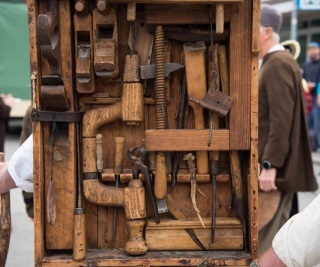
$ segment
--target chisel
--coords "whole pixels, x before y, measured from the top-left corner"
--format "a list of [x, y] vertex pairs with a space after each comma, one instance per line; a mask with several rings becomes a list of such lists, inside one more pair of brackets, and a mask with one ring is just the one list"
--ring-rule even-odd
[[[114, 166], [115, 182], [115, 186], [118, 187], [119, 185], [120, 178], [120, 174], [122, 170], [123, 152], [125, 140], [125, 137], [123, 136], [116, 136], [115, 139], [115, 145], [116, 143], [115, 152], [115, 162]], [[117, 218], [117, 207], [114, 207], [113, 224], [112, 241], [115, 241], [116, 232]]]

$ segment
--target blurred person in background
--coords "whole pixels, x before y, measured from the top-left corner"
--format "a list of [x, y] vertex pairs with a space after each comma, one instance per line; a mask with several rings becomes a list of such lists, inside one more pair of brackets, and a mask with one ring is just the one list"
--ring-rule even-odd
[[309, 92], [312, 97], [312, 107], [311, 111], [307, 116], [307, 121], [308, 127], [312, 141], [312, 150], [315, 151], [320, 147], [320, 108], [317, 103], [317, 96], [316, 87], [320, 80], [320, 47], [319, 43], [315, 42], [310, 42], [307, 47], [307, 51], [309, 59], [302, 67], [303, 73], [303, 77], [307, 82]]
[[9, 117], [11, 109], [15, 101], [14, 97], [11, 95], [5, 95], [1, 94], [0, 97], [0, 152], [4, 152], [4, 145], [6, 129], [6, 124], [7, 120]]

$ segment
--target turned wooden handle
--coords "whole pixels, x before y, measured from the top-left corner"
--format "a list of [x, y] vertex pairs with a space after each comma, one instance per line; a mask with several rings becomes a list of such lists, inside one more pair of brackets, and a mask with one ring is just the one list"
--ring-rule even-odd
[[217, 4], [216, 7], [216, 33], [223, 33], [224, 31], [224, 5], [222, 4]]
[[115, 175], [120, 175], [122, 167], [123, 156], [123, 152], [125, 140], [125, 137], [123, 136], [116, 136], [115, 139], [115, 146], [116, 144], [115, 151], [115, 162], [114, 169]]
[[241, 170], [240, 159], [238, 151], [229, 151], [230, 159], [230, 166], [231, 170], [232, 182], [234, 189], [235, 195], [237, 199], [242, 198], [243, 194], [243, 186], [241, 174]]
[[103, 151], [102, 138], [102, 134], [97, 134], [96, 137], [96, 160], [97, 170], [100, 172], [102, 172], [103, 168]]
[[[5, 265], [9, 247], [11, 228], [11, 223], [10, 202], [10, 194], [9, 192], [0, 195], [0, 267], [4, 267]], [[4, 153], [0, 153], [0, 162], [4, 162]]]
[[73, 253], [73, 259], [77, 261], [83, 260], [85, 258], [86, 254], [86, 220], [85, 216], [84, 209], [80, 208], [76, 208], [78, 209], [75, 209], [74, 222], [74, 232]]
[[156, 167], [155, 176], [154, 189], [155, 197], [158, 199], [162, 199], [166, 198], [167, 190], [166, 168], [165, 161], [165, 154], [161, 152], [158, 152], [156, 156]]
[[128, 219], [127, 224], [129, 235], [129, 241], [126, 242], [125, 247], [125, 251], [130, 255], [142, 255], [146, 253], [148, 249], [148, 247], [142, 235], [144, 226], [145, 224], [145, 220], [141, 219], [143, 220], [129, 220]]
[[133, 22], [131, 21], [135, 21], [136, 17], [136, 3], [134, 2], [130, 2], [132, 3], [128, 3], [127, 10], [127, 20]]

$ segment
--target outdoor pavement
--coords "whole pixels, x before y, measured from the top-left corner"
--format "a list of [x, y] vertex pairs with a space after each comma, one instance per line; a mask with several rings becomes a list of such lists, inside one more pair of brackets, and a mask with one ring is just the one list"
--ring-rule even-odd
[[[11, 205], [12, 229], [10, 245], [7, 260], [6, 267], [30, 267], [34, 266], [34, 248], [33, 250], [34, 234], [33, 223], [26, 213], [21, 189], [13, 189], [11, 192]], [[5, 152], [6, 160], [9, 161], [13, 153], [19, 146], [19, 138], [21, 127], [21, 121], [14, 121], [9, 123], [9, 131], [6, 137], [5, 146]], [[299, 203], [299, 211], [303, 209], [320, 193], [320, 189], [315, 192], [298, 193]], [[315, 152], [312, 154], [315, 174], [320, 186], [320, 152]]]

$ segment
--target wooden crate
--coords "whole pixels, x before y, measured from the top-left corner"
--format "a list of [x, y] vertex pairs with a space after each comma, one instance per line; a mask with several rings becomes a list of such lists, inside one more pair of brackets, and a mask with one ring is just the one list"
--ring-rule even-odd
[[[104, 10], [105, 1], [28, 0], [30, 46], [34, 116], [34, 154], [35, 266], [237, 266], [246, 266], [258, 255], [257, 221], [257, 114], [258, 37], [260, 10], [260, 0], [140, 0], [110, 0]], [[135, 147], [144, 147], [150, 156], [145, 162], [153, 178], [156, 168], [151, 164], [153, 155], [160, 161], [175, 151], [180, 155], [177, 181], [172, 189], [172, 172], [155, 175], [155, 194], [160, 198], [164, 191], [180, 215], [175, 219], [168, 213], [160, 214], [160, 224], [156, 223], [145, 176], [140, 174], [141, 183], [133, 179], [133, 166], [126, 152]], [[208, 90], [214, 85], [233, 99], [229, 114], [225, 116], [212, 115], [205, 109], [201, 110], [204, 115], [198, 116], [198, 104], [191, 104], [185, 110], [183, 128], [177, 130], [177, 117], [184, 74], [188, 88], [199, 86]], [[163, 63], [184, 63], [187, 67], [172, 72], [167, 78], [139, 80], [138, 67], [156, 62], [159, 71], [159, 56], [153, 56], [158, 44], [163, 42]], [[212, 209], [212, 177], [209, 170], [209, 162], [218, 160], [220, 167], [216, 180], [216, 240], [211, 243]], [[168, 120], [162, 126], [156, 123], [161, 113], [156, 111], [157, 103], [155, 89], [160, 83], [166, 88], [163, 97]], [[190, 198], [191, 184], [195, 179], [204, 196], [196, 192], [196, 201], [206, 228], [202, 227]], [[125, 136], [121, 169], [115, 169], [116, 136]], [[195, 54], [189, 55], [188, 44], [203, 41], [205, 45], [203, 66]], [[203, 160], [197, 160], [197, 175], [191, 176], [183, 156], [190, 152]], [[212, 40], [217, 49], [215, 57], [219, 62], [213, 64], [216, 76], [207, 70], [211, 68], [209, 47]], [[230, 200], [243, 197], [245, 224], [239, 216], [237, 208]], [[186, 228], [192, 230], [208, 250], [201, 250], [189, 237]], [[81, 196], [81, 205], [86, 214], [77, 216], [85, 221], [75, 222], [74, 212], [79, 205], [78, 191]], [[130, 25], [135, 25], [135, 46], [138, 55], [129, 52], [132, 33]], [[144, 238], [151, 249], [142, 255], [127, 255], [131, 248], [138, 254], [144, 249]], [[203, 67], [207, 76], [189, 78]], [[74, 260], [73, 252], [84, 252], [85, 259]], [[154, 36], [160, 24], [165, 38]], [[102, 135], [102, 144], [97, 146], [96, 134]], [[117, 218], [115, 237], [113, 241], [115, 213]], [[244, 226], [247, 230], [244, 239], [241, 232]], [[119, 185], [116, 189], [116, 175], [119, 175]], [[97, 149], [102, 151], [101, 157], [96, 155]], [[53, 186], [56, 192], [55, 197], [51, 190]], [[78, 233], [85, 228], [84, 236]], [[132, 243], [127, 244], [130, 234]], [[222, 23], [217, 19], [222, 14]], [[48, 201], [48, 195], [55, 201]], [[213, 125], [210, 129], [210, 117]]]

